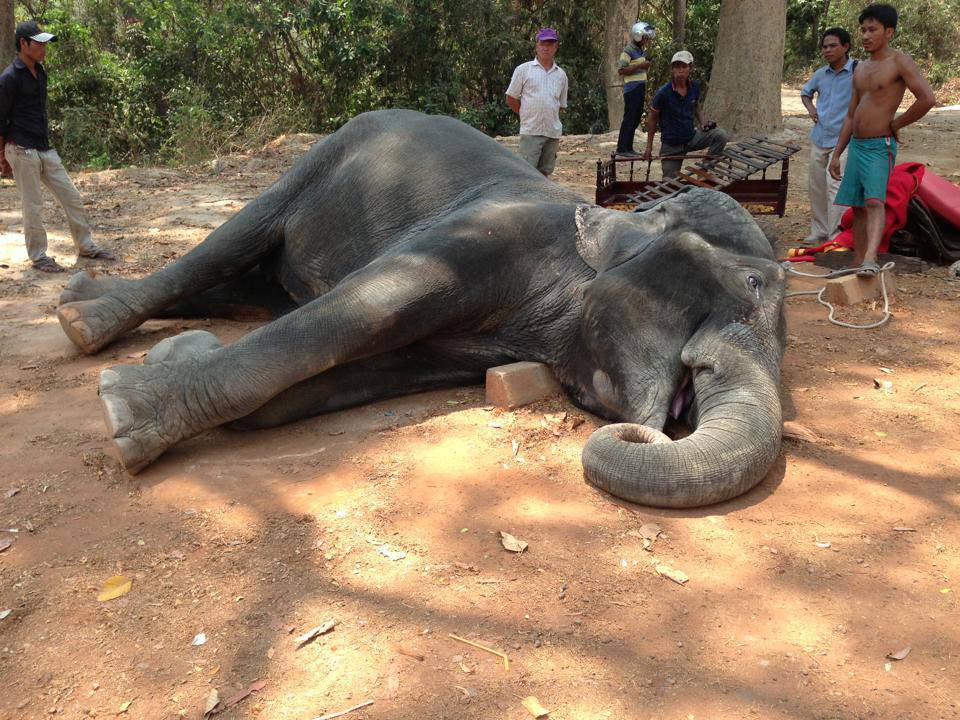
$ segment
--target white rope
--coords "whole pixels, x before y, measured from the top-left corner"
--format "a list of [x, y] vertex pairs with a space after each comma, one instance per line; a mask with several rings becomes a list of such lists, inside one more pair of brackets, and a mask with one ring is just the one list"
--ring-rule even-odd
[[[826, 287], [817, 290], [803, 291], [794, 291], [786, 293], [785, 298], [812, 295], [816, 296], [817, 301], [829, 309], [828, 320], [832, 323], [839, 326], [852, 329], [873, 329], [881, 326], [890, 320], [892, 314], [889, 310], [889, 299], [885, 283], [885, 273], [894, 267], [895, 263], [891, 261], [883, 265], [879, 270], [882, 294], [884, 302], [883, 318], [871, 324], [859, 325], [849, 323], [835, 319], [835, 307], [823, 299]], [[848, 268], [831, 272], [826, 274], [815, 274], [801, 272], [795, 269], [790, 261], [785, 261], [780, 264], [787, 272], [798, 276], [827, 279], [849, 275], [857, 272], [860, 268]]]

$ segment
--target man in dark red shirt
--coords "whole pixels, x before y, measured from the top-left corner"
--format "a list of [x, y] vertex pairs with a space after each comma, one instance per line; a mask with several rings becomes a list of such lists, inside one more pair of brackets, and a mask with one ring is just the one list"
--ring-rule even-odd
[[15, 35], [17, 54], [13, 61], [0, 75], [0, 152], [0, 172], [5, 177], [14, 177], [21, 196], [23, 229], [29, 258], [36, 269], [45, 272], [63, 272], [64, 268], [47, 254], [47, 236], [42, 219], [41, 183], [47, 185], [60, 203], [67, 217], [71, 234], [79, 256], [107, 260], [116, 260], [114, 255], [96, 245], [92, 238], [89, 221], [79, 193], [66, 171], [57, 152], [50, 146], [47, 110], [47, 75], [43, 65], [47, 43], [56, 40], [56, 36], [42, 30], [35, 21], [25, 21], [17, 25]]

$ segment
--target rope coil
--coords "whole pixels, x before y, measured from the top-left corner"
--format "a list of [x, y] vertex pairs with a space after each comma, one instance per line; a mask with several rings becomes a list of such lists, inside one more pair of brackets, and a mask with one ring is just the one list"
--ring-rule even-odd
[[[889, 300], [885, 282], [885, 273], [894, 267], [895, 263], [891, 261], [884, 264], [880, 269], [881, 290], [884, 302], [883, 317], [874, 323], [863, 325], [849, 323], [835, 319], [835, 307], [823, 299], [826, 287], [817, 290], [785, 292], [785, 298], [800, 296], [814, 295], [819, 303], [827, 307], [829, 311], [828, 318], [829, 322], [842, 327], [853, 329], [871, 329], [879, 327], [888, 322], [893, 315], [889, 310]], [[795, 269], [791, 261], [785, 261], [780, 264], [787, 272], [798, 276], [822, 279], [830, 279], [856, 273], [859, 268], [849, 268], [833, 271], [826, 274], [819, 274], [805, 273]]]

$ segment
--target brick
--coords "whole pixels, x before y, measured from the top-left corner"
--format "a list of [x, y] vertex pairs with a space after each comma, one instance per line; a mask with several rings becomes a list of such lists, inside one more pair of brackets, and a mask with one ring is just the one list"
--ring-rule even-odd
[[[882, 300], [882, 295], [880, 275], [870, 277], [859, 277], [855, 275], [849, 275], [827, 281], [824, 299], [829, 302], [836, 305], [851, 305], [870, 300]], [[888, 297], [892, 303], [894, 298], [895, 282], [893, 273], [889, 271], [883, 274]]]
[[547, 365], [540, 363], [525, 361], [489, 368], [486, 374], [486, 401], [495, 406], [506, 409], [513, 409], [562, 393], [562, 389]]

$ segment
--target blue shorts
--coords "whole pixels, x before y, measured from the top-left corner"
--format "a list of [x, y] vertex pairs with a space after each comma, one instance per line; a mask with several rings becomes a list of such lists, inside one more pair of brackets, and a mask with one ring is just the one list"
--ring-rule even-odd
[[875, 198], [885, 202], [888, 179], [896, 160], [897, 144], [893, 136], [861, 139], [851, 138], [848, 148], [847, 161], [841, 184], [834, 201], [835, 205], [863, 207], [867, 198]]

